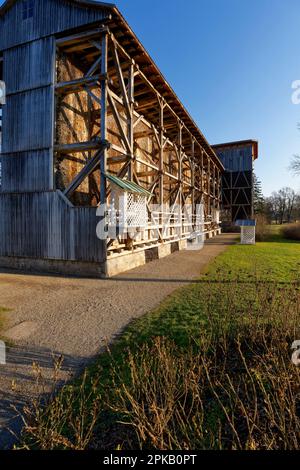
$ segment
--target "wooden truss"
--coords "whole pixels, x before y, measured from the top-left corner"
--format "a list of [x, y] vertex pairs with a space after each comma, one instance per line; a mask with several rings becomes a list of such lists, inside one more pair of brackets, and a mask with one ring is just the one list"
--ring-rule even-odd
[[[110, 188], [105, 176], [106, 172], [133, 181], [151, 192], [150, 202], [161, 206], [156, 223], [158, 229], [155, 234], [150, 223], [146, 241], [166, 241], [178, 236], [175, 225], [168, 230], [163, 230], [164, 220], [172, 220], [172, 211], [176, 204], [183, 208], [185, 204], [190, 204], [195, 214], [197, 204], [203, 203], [207, 230], [214, 228], [214, 212], [220, 209], [222, 166], [209, 147], [203, 144], [177, 111], [171, 100], [165, 98], [160, 86], [155, 84], [155, 69], [143, 64], [143, 57], [138, 55], [131, 47], [130, 40], [119, 42], [117, 33], [103, 25], [96, 29], [57, 39], [57, 78], [55, 87], [56, 97], [56, 131], [55, 154], [56, 184], [75, 205], [96, 205], [109, 201]], [[179, 238], [187, 237], [194, 228], [178, 221]], [[111, 250], [118, 250], [127, 245], [125, 240], [108, 241]], [[142, 235], [135, 243], [140, 244], [146, 243]]]
[[253, 218], [253, 171], [247, 171], [231, 172], [227, 171], [223, 173], [222, 182], [222, 209], [228, 213], [228, 220], [223, 220], [226, 222], [234, 222], [239, 219], [249, 219]]

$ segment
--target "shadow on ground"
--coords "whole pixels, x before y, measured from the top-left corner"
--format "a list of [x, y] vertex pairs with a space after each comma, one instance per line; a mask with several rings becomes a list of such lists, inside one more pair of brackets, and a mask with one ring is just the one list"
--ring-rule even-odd
[[[66, 382], [76, 375], [80, 373], [87, 363], [86, 358], [62, 355], [58, 352], [54, 352], [41, 348], [32, 350], [26, 347], [8, 347], [6, 361], [6, 365], [0, 366], [0, 378], [3, 391], [0, 391], [0, 450], [10, 449], [17, 442], [23, 423], [20, 415], [25, 407], [33, 398], [37, 398], [42, 401], [46, 399], [49, 395], [63, 386]], [[55, 366], [60, 362], [60, 366], [56, 372]]]

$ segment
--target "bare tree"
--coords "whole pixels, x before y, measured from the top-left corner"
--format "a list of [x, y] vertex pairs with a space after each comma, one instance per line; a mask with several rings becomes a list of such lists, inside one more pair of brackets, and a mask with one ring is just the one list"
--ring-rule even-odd
[[289, 171], [290, 171], [296, 176], [300, 176], [300, 155], [294, 155], [290, 163], [289, 167]]
[[296, 194], [295, 192], [292, 188], [286, 187], [279, 191], [279, 192], [282, 198], [285, 202], [285, 213], [284, 213], [286, 220], [290, 223], [292, 218], [292, 214], [294, 209], [296, 198]]
[[293, 189], [288, 187], [284, 187], [278, 191], [272, 193], [271, 197], [267, 198], [267, 205], [269, 217], [277, 223], [282, 224], [286, 221], [291, 222], [293, 216], [297, 208], [297, 204], [299, 203], [299, 198]]

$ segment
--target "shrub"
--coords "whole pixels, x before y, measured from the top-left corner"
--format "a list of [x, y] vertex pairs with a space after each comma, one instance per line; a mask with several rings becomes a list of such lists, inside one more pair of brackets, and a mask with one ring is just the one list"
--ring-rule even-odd
[[261, 329], [254, 338], [246, 329], [234, 338], [224, 336], [217, 342], [203, 344], [197, 352], [192, 348], [180, 352], [174, 343], [161, 338], [155, 339], [152, 344], [143, 346], [137, 353], [128, 355], [131, 372], [131, 382], [129, 386], [125, 385], [118, 390], [119, 397], [112, 409], [122, 417], [122, 422], [136, 432], [135, 448], [166, 450], [275, 450], [298, 449], [300, 432], [299, 397], [300, 371], [290, 363], [290, 345], [280, 331], [269, 327]]
[[259, 214], [255, 217], [256, 219], [256, 240], [259, 242], [267, 241], [270, 236], [270, 228], [268, 224], [267, 220], [265, 216], [261, 214]]
[[281, 230], [282, 236], [287, 239], [292, 240], [300, 241], [300, 223], [295, 223], [293, 224], [289, 224], [282, 227]]

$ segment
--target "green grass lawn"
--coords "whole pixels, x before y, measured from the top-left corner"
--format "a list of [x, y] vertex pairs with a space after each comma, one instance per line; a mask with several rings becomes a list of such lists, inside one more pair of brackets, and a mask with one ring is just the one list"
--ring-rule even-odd
[[211, 317], [225, 317], [225, 308], [235, 312], [239, 319], [239, 311], [247, 315], [249, 310], [257, 310], [261, 306], [256, 304], [261, 298], [262, 292], [269, 293], [274, 293], [273, 303], [276, 302], [277, 285], [283, 283], [288, 288], [291, 283], [300, 283], [300, 243], [288, 242], [281, 238], [278, 233], [274, 233], [271, 237], [269, 242], [258, 243], [254, 246], [243, 246], [238, 244], [231, 246], [211, 263], [196, 283], [180, 289], [163, 302], [157, 310], [137, 320], [128, 327], [120, 340], [120, 344], [136, 344], [158, 335], [169, 337], [179, 343], [187, 343], [192, 336], [197, 336]]
[[[31, 427], [30, 437], [38, 448], [45, 446], [60, 447], [54, 442], [50, 444], [48, 431], [53, 434], [53, 427], [60, 436], [67, 437], [73, 442], [80, 433], [74, 431], [74, 420], [84, 407], [85, 416], [91, 416], [95, 407], [95, 396], [100, 398], [102, 410], [94, 424], [93, 439], [102, 441], [98, 446], [107, 447], [118, 445], [119, 436], [117, 423], [125, 409], [129, 410], [126, 420], [130, 422], [131, 416], [138, 407], [137, 403], [147, 401], [146, 396], [156, 390], [151, 400], [155, 401], [164, 392], [154, 385], [157, 376], [165, 378], [165, 372], [160, 370], [160, 366], [169, 356], [174, 368], [180, 368], [176, 362], [183, 354], [186, 362], [191, 362], [191, 355], [218, 349], [218, 344], [222, 343], [222, 354], [217, 353], [213, 360], [223, 362], [222, 356], [235, 357], [227, 374], [223, 380], [225, 384], [229, 375], [233, 373], [232, 381], [236, 380], [245, 366], [241, 364], [238, 374], [234, 372], [237, 363], [242, 362], [236, 347], [240, 337], [246, 338], [243, 349], [249, 358], [263, 356], [256, 363], [264, 365], [266, 358], [277, 367], [278, 355], [285, 355], [283, 363], [289, 362], [291, 340], [300, 338], [299, 322], [300, 304], [300, 244], [283, 240], [277, 229], [273, 229], [269, 241], [250, 246], [233, 245], [211, 263], [195, 282], [180, 289], [170, 296], [154, 311], [135, 321], [126, 328], [119, 340], [88, 369], [84, 382], [78, 381], [73, 385], [67, 386], [45, 413], [35, 412], [36, 429]], [[223, 397], [226, 403], [224, 410], [206, 390], [204, 407], [210, 410], [194, 431], [181, 431], [193, 436], [206, 424], [209, 435], [214, 435], [216, 427], [220, 425], [218, 416], [224, 416], [227, 408], [238, 402], [236, 397], [230, 401]], [[268, 387], [277, 390], [274, 377], [257, 366], [253, 377], [248, 377], [242, 387], [240, 383], [236, 384], [236, 389], [252, 387], [255, 380], [259, 380], [257, 387], [265, 394]], [[150, 349], [158, 336], [172, 342], [172, 353], [158, 346], [155, 354], [143, 349], [148, 343]], [[233, 448], [260, 448], [249, 430], [250, 436], [243, 444], [232, 437]], [[201, 447], [210, 448], [218, 444], [206, 441], [205, 435], [198, 439]], [[275, 376], [282, 374], [281, 384], [290, 374], [280, 369]], [[225, 448], [228, 440], [227, 430], [223, 427]], [[117, 411], [117, 404], [122, 395], [122, 407]], [[163, 448], [148, 437], [155, 448]], [[269, 342], [275, 352], [273, 357], [269, 351]], [[64, 414], [62, 419], [60, 413], [69, 408], [69, 415]], [[231, 396], [231, 381], [226, 395]], [[144, 383], [148, 383], [148, 391], [143, 391]], [[152, 402], [147, 402], [142, 409], [150, 407]], [[206, 342], [210, 345], [207, 350], [202, 346]], [[133, 406], [133, 396], [139, 401]], [[273, 434], [269, 442], [277, 441]], [[169, 378], [162, 390], [168, 388]], [[229, 344], [234, 344], [234, 355]], [[252, 392], [247, 391], [247, 401]], [[144, 371], [144, 376], [140, 378], [140, 371]], [[191, 398], [185, 397], [185, 405]], [[221, 385], [216, 381], [216, 390]], [[135, 422], [132, 427], [139, 428]], [[267, 378], [260, 379], [265, 373]], [[85, 445], [77, 444], [80, 449]], [[154, 361], [161, 355], [160, 361]], [[140, 440], [144, 431], [140, 431]], [[62, 448], [71, 448], [67, 444]], [[258, 352], [252, 353], [256, 347]], [[199, 416], [199, 409], [195, 415]]]
[[248, 281], [265, 281], [281, 283], [297, 282], [300, 281], [300, 243], [288, 241], [281, 238], [279, 234], [275, 232], [270, 238], [270, 241], [258, 243], [254, 246], [245, 246], [239, 245], [231, 247], [223, 254], [218, 257], [209, 267], [207, 271], [209, 279], [217, 279], [225, 281], [233, 281], [237, 280]]

